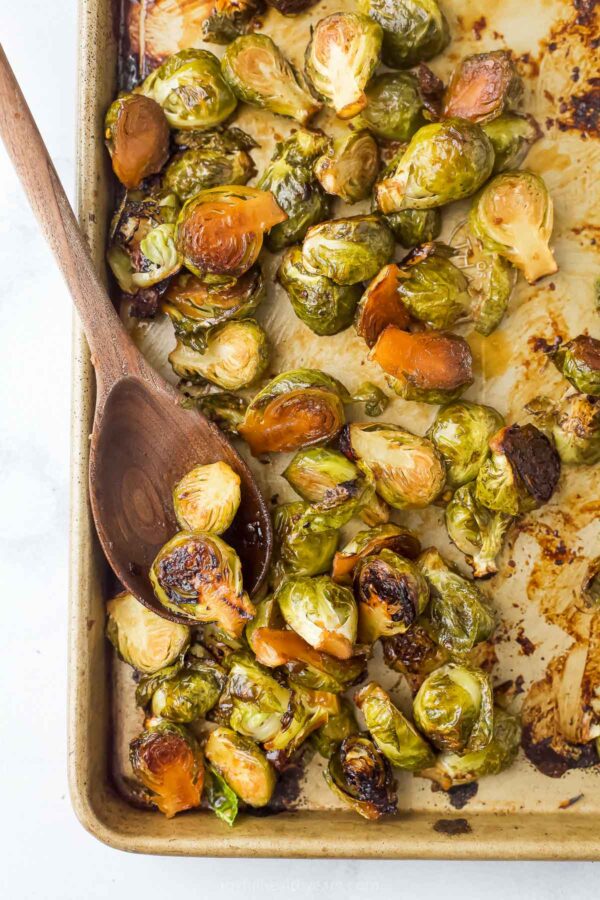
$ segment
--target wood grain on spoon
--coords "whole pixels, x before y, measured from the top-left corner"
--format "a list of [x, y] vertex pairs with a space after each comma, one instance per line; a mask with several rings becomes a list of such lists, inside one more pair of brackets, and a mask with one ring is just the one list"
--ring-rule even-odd
[[90, 498], [97, 531], [108, 561], [122, 584], [145, 604], [164, 617], [184, 622], [190, 619], [165, 610], [154, 595], [146, 573], [159, 548], [178, 530], [172, 507], [172, 489], [176, 482], [194, 466], [224, 459], [240, 474], [243, 500], [232, 527], [224, 538], [235, 547], [242, 561], [245, 587], [252, 594], [259, 589], [267, 573], [272, 547], [272, 533], [269, 512], [250, 470], [218, 428], [197, 412], [181, 408], [179, 393], [150, 367], [128, 336], [104, 287], [99, 278], [73, 212], [5, 54], [0, 45], [0, 133], [37, 218], [68, 285], [89, 343], [97, 382], [96, 408], [90, 447]]

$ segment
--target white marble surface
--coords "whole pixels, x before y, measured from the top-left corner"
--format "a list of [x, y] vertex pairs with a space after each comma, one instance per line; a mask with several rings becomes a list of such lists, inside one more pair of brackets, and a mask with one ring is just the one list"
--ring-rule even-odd
[[[116, 900], [138, 896], [184, 896], [270, 898], [326, 896], [330, 899], [405, 896], [413, 898], [526, 898], [530, 900], [600, 897], [600, 869], [592, 864], [537, 864], [326, 861], [186, 860], [129, 856], [101, 845], [81, 828], [70, 807], [66, 776], [66, 663], [68, 500], [70, 399], [70, 305], [63, 284], [43, 243], [4, 153], [0, 148], [0, 475], [2, 520], [0, 526], [0, 583], [3, 589], [0, 724], [1, 772], [0, 835], [2, 896], [18, 899], [73, 900], [111, 897]], [[75, 0], [1, 0], [0, 35], [68, 191], [73, 193], [77, 13]]]

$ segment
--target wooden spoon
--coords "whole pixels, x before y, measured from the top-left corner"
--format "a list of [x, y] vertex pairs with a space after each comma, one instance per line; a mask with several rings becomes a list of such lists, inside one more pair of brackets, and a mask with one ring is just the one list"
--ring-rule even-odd
[[253, 595], [265, 579], [272, 551], [272, 529], [268, 509], [251, 472], [219, 429], [198, 412], [182, 408], [179, 393], [149, 366], [131, 340], [95, 270], [89, 251], [42, 139], [3, 50], [0, 45], [0, 133], [32, 207], [68, 285], [87, 338], [96, 375], [96, 405], [90, 449], [89, 485], [92, 510], [97, 532], [108, 561], [121, 583], [146, 606], [170, 620], [188, 622], [190, 618], [166, 610], [154, 596], [148, 577], [148, 569], [161, 546], [179, 530], [173, 513], [172, 490], [176, 482], [195, 465], [224, 460], [241, 476], [242, 502], [233, 525], [224, 538], [236, 548], [242, 562], [245, 587]]

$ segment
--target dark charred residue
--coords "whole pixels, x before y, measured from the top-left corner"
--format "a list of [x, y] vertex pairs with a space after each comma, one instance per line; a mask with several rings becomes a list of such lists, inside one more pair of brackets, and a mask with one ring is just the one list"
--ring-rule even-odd
[[527, 758], [541, 773], [549, 777], [558, 778], [563, 775], [570, 769], [588, 768], [595, 765], [600, 761], [593, 742], [580, 745], [570, 744], [564, 754], [558, 752], [551, 746], [552, 738], [548, 737], [538, 741], [534, 741], [532, 724], [526, 724], [523, 729], [521, 745]]
[[533, 352], [537, 352], [550, 353], [555, 351], [559, 347], [563, 340], [557, 335], [550, 344], [546, 338], [538, 336], [531, 336], [527, 341]]
[[339, 450], [350, 460], [355, 461], [356, 457], [352, 449], [351, 442], [349, 425], [345, 425], [342, 429], [339, 436], [338, 443]]
[[519, 694], [524, 692], [524, 676], [520, 674], [516, 677], [515, 682], [515, 694]]
[[439, 819], [434, 823], [433, 828], [435, 832], [451, 836], [458, 836], [471, 833], [472, 829], [467, 819], [463, 818], [456, 818], [454, 819]]
[[306, 761], [306, 753], [301, 752], [290, 759], [282, 751], [269, 751], [267, 756], [278, 772], [277, 786], [269, 803], [265, 808], [247, 809], [248, 813], [255, 816], [267, 816], [294, 809], [301, 794], [303, 781], [305, 776]]
[[425, 64], [421, 62], [417, 69], [417, 78], [419, 87], [419, 91], [424, 105], [428, 112], [438, 117], [440, 113], [443, 101], [444, 87], [443, 81]]
[[579, 794], [565, 800], [560, 803], [558, 808], [563, 810], [569, 808], [579, 802], [584, 796], [583, 792]]
[[547, 502], [553, 494], [560, 476], [560, 459], [556, 450], [548, 438], [533, 425], [527, 424], [523, 426], [513, 425], [505, 429], [502, 438], [502, 447], [512, 467], [525, 486], [529, 494], [538, 501]]
[[592, 25], [594, 23], [595, 13], [598, 6], [599, 0], [573, 0], [573, 4], [577, 14], [575, 20], [576, 24], [585, 27]]
[[520, 628], [516, 637], [516, 642], [521, 646], [521, 651], [524, 655], [529, 656], [533, 654], [536, 650], [536, 646], [525, 634], [523, 628]]
[[472, 30], [475, 40], [480, 41], [483, 32], [487, 26], [487, 19], [483, 15], [474, 21], [472, 26]]
[[460, 810], [464, 808], [478, 793], [478, 782], [473, 782], [468, 784], [460, 785], [455, 786], [446, 791], [449, 801], [453, 808]]
[[146, 319], [154, 317], [158, 311], [160, 300], [168, 285], [168, 278], [156, 285], [138, 290], [134, 295], [124, 294], [122, 299], [131, 300], [130, 315], [136, 318]]
[[570, 124], [577, 130], [587, 133], [600, 133], [600, 88], [594, 86], [589, 90], [581, 94], [575, 95], [570, 98], [571, 114]]

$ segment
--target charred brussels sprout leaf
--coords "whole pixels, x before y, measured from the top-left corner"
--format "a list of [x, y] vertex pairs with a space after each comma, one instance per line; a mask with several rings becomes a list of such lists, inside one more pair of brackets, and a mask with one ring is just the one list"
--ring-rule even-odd
[[499, 174], [488, 183], [473, 204], [469, 219], [470, 227], [487, 249], [494, 251], [508, 260], [522, 272], [529, 283], [533, 283], [542, 277], [557, 272], [557, 265], [549, 246], [553, 225], [553, 203], [542, 177], [527, 171], [515, 171]]
[[483, 749], [489, 744], [493, 734], [493, 695], [489, 677], [481, 670], [463, 664], [449, 663], [431, 673], [421, 686], [414, 700], [414, 716], [417, 727], [438, 749], [460, 754]]
[[168, 621], [145, 607], [132, 595], [123, 591], [107, 603], [107, 636], [122, 659], [138, 671], [145, 674], [153, 674], [175, 662], [186, 648], [190, 640], [190, 629], [185, 625]]
[[410, 73], [398, 73], [386, 72], [371, 79], [365, 89], [367, 105], [358, 118], [353, 121], [352, 125], [366, 128], [378, 137], [385, 140], [407, 142], [419, 128], [425, 124], [423, 116], [423, 107], [416, 78]]
[[494, 574], [498, 571], [496, 559], [502, 548], [504, 537], [513, 520], [512, 516], [502, 512], [489, 510], [477, 501], [475, 482], [471, 482], [458, 488], [454, 493], [445, 510], [445, 521], [449, 537], [458, 548], [466, 555], [475, 577], [484, 577]]
[[307, 504], [300, 502], [281, 505], [275, 512], [274, 525], [277, 542], [275, 568], [274, 572], [276, 581], [281, 581], [290, 576], [310, 576], [322, 574], [329, 570], [338, 544], [338, 529], [326, 527], [322, 521], [316, 523], [311, 515], [311, 507]]
[[115, 174], [124, 186], [129, 189], [137, 188], [142, 180], [150, 175], [159, 173], [169, 156], [169, 127], [163, 111], [155, 101], [140, 94], [124, 94], [115, 100], [108, 109], [105, 120], [105, 138]]
[[596, 397], [600, 396], [600, 340], [586, 335], [581, 335], [561, 345], [552, 355], [552, 359], [559, 372], [580, 392]]
[[391, 213], [384, 217], [385, 222], [392, 231], [397, 241], [405, 248], [410, 249], [419, 245], [433, 241], [439, 236], [441, 229], [441, 212], [437, 209], [406, 209]]
[[361, 643], [371, 644], [379, 638], [407, 631], [426, 607], [429, 599], [429, 591], [426, 581], [415, 564], [399, 556], [391, 550], [383, 549], [375, 556], [366, 556], [359, 560], [354, 571], [354, 591], [358, 602], [359, 624], [358, 632]]
[[310, 228], [304, 241], [302, 251], [304, 265], [308, 270], [325, 276], [342, 285], [350, 285], [373, 278], [392, 256], [394, 249], [394, 241], [391, 232], [377, 215], [359, 215], [321, 223]]
[[224, 678], [219, 669], [213, 665], [199, 664], [185, 666], [176, 673], [160, 682], [153, 693], [151, 702], [153, 715], [177, 723], [190, 723], [205, 716], [217, 704], [224, 682]]
[[237, 817], [239, 805], [237, 795], [229, 786], [225, 780], [219, 773], [210, 766], [206, 768], [205, 787], [205, 795], [207, 804], [217, 817], [232, 827]]
[[330, 788], [338, 798], [364, 818], [373, 820], [397, 812], [397, 799], [392, 771], [388, 762], [368, 737], [356, 733], [347, 737], [334, 749], [324, 776]]
[[445, 117], [456, 117], [480, 123], [489, 122], [517, 105], [523, 95], [523, 83], [508, 52], [501, 50], [474, 55], [464, 58], [453, 73], [445, 95], [443, 113]]
[[372, 136], [365, 130], [347, 135], [335, 143], [331, 150], [317, 160], [314, 169], [316, 177], [327, 194], [338, 196], [347, 203], [352, 204], [369, 197], [379, 170], [379, 153], [377, 145]]
[[448, 486], [455, 488], [475, 479], [482, 464], [489, 455], [489, 439], [505, 424], [502, 416], [491, 407], [466, 401], [456, 401], [441, 408], [429, 429], [427, 435], [445, 460]]
[[229, 117], [237, 105], [236, 97], [223, 77], [218, 58], [208, 50], [186, 49], [175, 54], [149, 75], [140, 88], [142, 94], [150, 97], [160, 104], [171, 127], [186, 130], [206, 130], [219, 124]]
[[395, 159], [375, 189], [376, 202], [381, 211], [386, 214], [407, 209], [425, 209], [438, 207], [474, 194], [488, 178], [492, 172], [494, 155], [492, 144], [480, 126], [461, 119], [449, 119], [442, 122], [432, 123], [421, 128], [414, 134], [406, 151]]
[[354, 538], [340, 551], [335, 556], [332, 575], [336, 582], [350, 584], [355, 567], [360, 560], [367, 556], [376, 555], [385, 548], [399, 555], [409, 559], [416, 559], [420, 552], [421, 546], [417, 536], [407, 529], [397, 525], [390, 523], [358, 532]]
[[319, 370], [299, 369], [283, 373], [275, 378], [258, 393], [248, 407], [244, 421], [239, 428], [240, 435], [246, 440], [254, 454], [287, 451], [326, 442], [336, 437], [345, 421], [344, 407], [345, 391], [337, 381]]
[[180, 725], [160, 720], [154, 723], [130, 744], [130, 759], [134, 774], [149, 792], [151, 800], [166, 817], [170, 818], [179, 812], [199, 806], [204, 782], [204, 766], [199, 747], [193, 735]]
[[[353, 402], [360, 402], [364, 403], [364, 410], [366, 415], [370, 417], [377, 417], [383, 414], [389, 403], [389, 398], [382, 389], [372, 382], [368, 381], [362, 383], [352, 395]], [[382, 524], [382, 522], [371, 522], [367, 524]]]
[[240, 653], [231, 657], [228, 680], [220, 704], [229, 714], [229, 725], [237, 732], [258, 742], [263, 743], [271, 740], [280, 732], [283, 718], [287, 711], [291, 700], [291, 692], [274, 678], [248, 654]]
[[205, 41], [218, 44], [227, 44], [241, 35], [245, 34], [252, 29], [255, 17], [264, 9], [261, 0], [212, 0], [210, 11], [202, 26], [202, 36]]
[[195, 467], [178, 482], [173, 491], [173, 504], [177, 521], [181, 529], [190, 532], [206, 532], [221, 534], [229, 528], [233, 521], [241, 502], [240, 477], [227, 463], [220, 461], [215, 463]]
[[476, 485], [476, 498], [478, 502], [490, 509], [514, 516], [536, 509], [550, 499], [560, 478], [560, 459], [550, 440], [532, 424], [521, 426], [515, 424], [498, 431], [490, 441], [491, 456], [484, 462], [478, 473]]
[[355, 695], [355, 702], [364, 715], [366, 725], [376, 746], [395, 768], [410, 771], [418, 771], [433, 764], [435, 759], [433, 751], [408, 720], [396, 707], [387, 693], [376, 683], [370, 682]]
[[449, 257], [455, 252], [444, 244], [429, 243], [415, 249], [403, 262], [399, 272], [398, 291], [402, 302], [412, 316], [431, 328], [438, 329], [448, 328], [458, 320], [467, 316], [470, 310], [471, 304], [467, 278]]
[[329, 144], [329, 139], [322, 133], [300, 129], [277, 147], [273, 158], [257, 184], [260, 189], [272, 193], [281, 209], [288, 215], [286, 221], [276, 225], [270, 231], [267, 238], [267, 244], [272, 251], [276, 251], [302, 240], [309, 227], [325, 219], [329, 213], [329, 201], [323, 192], [313, 173], [313, 166], [318, 157], [324, 152]]
[[194, 380], [205, 379], [227, 390], [236, 390], [249, 385], [256, 381], [264, 371], [268, 363], [269, 355], [269, 347], [266, 334], [260, 325], [252, 319], [246, 319], [242, 321], [231, 321], [217, 327], [207, 336], [207, 345], [203, 353], [179, 341], [175, 349], [169, 355], [169, 361], [175, 373], [184, 379]]
[[234, 792], [243, 802], [253, 807], [262, 807], [268, 804], [274, 791], [276, 780], [275, 770], [259, 747], [249, 738], [235, 733], [231, 728], [220, 727], [210, 733], [205, 746], [206, 758]]
[[592, 465], [600, 461], [600, 400], [594, 397], [583, 394], [571, 394], [563, 399], [556, 413], [556, 419], [552, 432], [555, 444], [562, 463], [580, 465]]
[[427, 676], [449, 660], [449, 654], [432, 639], [430, 624], [426, 618], [422, 618], [410, 628], [407, 632], [383, 638], [382, 642], [385, 662], [392, 670], [402, 673], [406, 678], [414, 695]]
[[338, 12], [320, 20], [312, 32], [305, 59], [305, 73], [315, 92], [334, 108], [338, 116], [343, 119], [351, 119], [367, 106], [365, 88], [379, 61], [382, 38], [382, 30], [371, 18], [358, 13]]
[[309, 272], [303, 262], [302, 248], [293, 246], [283, 255], [277, 274], [278, 280], [286, 292], [296, 315], [317, 335], [324, 336], [338, 333], [348, 327], [352, 322], [357, 304], [361, 294], [361, 288], [357, 285], [339, 285], [325, 276]]
[[351, 423], [344, 431], [341, 442], [343, 452], [351, 458], [361, 460], [375, 477], [377, 493], [392, 506], [398, 509], [426, 507], [438, 497], [445, 483], [445, 471], [441, 456], [430, 441], [394, 425], [378, 423], [369, 424]]
[[245, 184], [256, 172], [253, 161], [247, 151], [247, 143], [244, 138], [236, 145], [235, 134], [239, 129], [232, 129], [231, 136], [226, 132], [208, 132], [197, 135], [193, 146], [183, 150], [174, 156], [165, 170], [162, 182], [164, 189], [175, 193], [181, 202], [185, 202], [201, 191], [215, 186]]
[[351, 591], [335, 583], [327, 576], [311, 577], [299, 577], [287, 580], [276, 592], [276, 600], [288, 625], [314, 648], [341, 659], [349, 659], [356, 639], [357, 623], [357, 607]]
[[236, 637], [241, 635], [245, 624], [254, 614], [254, 607], [243, 590], [241, 564], [234, 550], [218, 537], [213, 534], [180, 532], [164, 545], [155, 559], [150, 570], [150, 579], [157, 598], [166, 609], [190, 616], [190, 623], [217, 622], [230, 634]]
[[453, 655], [462, 655], [470, 652], [476, 644], [487, 639], [492, 633], [495, 625], [494, 618], [488, 599], [479, 589], [475, 583], [462, 576], [444, 560], [437, 550], [430, 548], [419, 557], [418, 564], [429, 586], [431, 598], [428, 614], [432, 627], [433, 636], [438, 643]]
[[401, 273], [400, 269], [394, 262], [383, 267], [368, 286], [361, 299], [357, 312], [355, 325], [358, 335], [363, 338], [369, 347], [374, 346], [380, 333], [389, 325], [395, 325], [399, 328], [407, 328], [411, 320], [410, 315], [401, 298], [399, 288]]
[[359, 7], [383, 27], [383, 62], [391, 68], [409, 68], [422, 61], [427, 61], [442, 51], [448, 45], [450, 38], [448, 24], [436, 0], [359, 0]]
[[505, 171], [518, 168], [525, 159], [530, 149], [542, 136], [542, 131], [533, 117], [507, 113], [483, 125], [483, 129], [491, 142], [494, 150], [495, 158], [493, 172], [495, 174]]
[[238, 436], [238, 429], [244, 418], [247, 406], [246, 400], [231, 393], [225, 392], [219, 392], [197, 398], [193, 403], [205, 417], [216, 424], [224, 433], [234, 436]]
[[359, 730], [351, 704], [341, 697], [339, 714], [330, 715], [327, 722], [314, 732], [312, 736], [312, 742], [320, 755], [326, 759], [330, 758], [340, 743], [349, 736], [357, 734]]
[[299, 83], [291, 65], [268, 35], [264, 34], [253, 34], [238, 38], [228, 46], [222, 60], [222, 66], [224, 77], [239, 99], [254, 106], [267, 109], [276, 114], [294, 118], [304, 125], [319, 110], [320, 105]]

